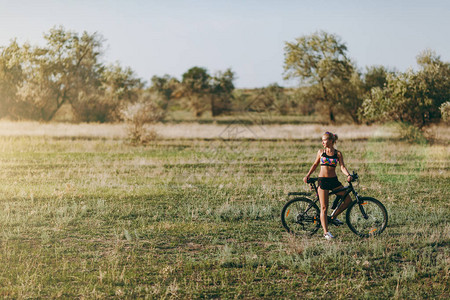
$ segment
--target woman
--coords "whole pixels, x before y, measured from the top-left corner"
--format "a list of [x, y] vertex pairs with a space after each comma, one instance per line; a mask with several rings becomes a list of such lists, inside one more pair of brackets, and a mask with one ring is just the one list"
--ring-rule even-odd
[[[330, 222], [338, 226], [344, 223], [336, 218], [339, 214], [347, 208], [351, 201], [350, 196], [347, 196], [343, 204], [328, 221], [327, 215], [329, 200], [329, 191], [339, 189], [343, 187], [341, 183], [337, 180], [336, 169], [337, 163], [339, 162], [341, 170], [347, 177], [347, 181], [351, 183], [352, 177], [345, 166], [342, 153], [334, 148], [334, 146], [339, 136], [330, 132], [326, 132], [322, 137], [322, 144], [324, 148], [318, 151], [315, 161], [303, 181], [307, 183], [310, 176], [315, 170], [320, 163], [320, 169], [318, 183], [318, 192], [321, 209], [320, 218], [322, 227], [324, 231], [324, 237], [329, 240], [333, 239], [334, 237], [328, 230], [328, 222]], [[341, 191], [338, 195], [343, 195], [345, 191]]]

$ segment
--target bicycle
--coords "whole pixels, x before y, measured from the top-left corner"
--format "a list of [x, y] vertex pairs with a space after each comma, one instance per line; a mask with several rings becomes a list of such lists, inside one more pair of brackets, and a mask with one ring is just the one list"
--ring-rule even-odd
[[[351, 202], [346, 211], [346, 223], [352, 232], [361, 237], [367, 237], [379, 235], [385, 230], [388, 222], [388, 216], [385, 206], [378, 200], [371, 197], [361, 197], [355, 190], [352, 183], [358, 179], [357, 173], [353, 172], [352, 177], [353, 178], [349, 185], [338, 190], [330, 191], [330, 195], [336, 194], [334, 201], [332, 207], [333, 211], [328, 218], [329, 220], [340, 206], [348, 195], [353, 194], [355, 200]], [[312, 196], [312, 193], [298, 192], [289, 192], [287, 202], [284, 206], [281, 213], [281, 220], [284, 228], [290, 233], [296, 235], [306, 235], [311, 236], [316, 233], [321, 226], [320, 221], [320, 210], [317, 204], [319, 200], [316, 183], [319, 178], [309, 178], [308, 183], [315, 192], [316, 197], [315, 200], [307, 197], [296, 197], [299, 196]], [[345, 191], [343, 196], [337, 194], [337, 193]], [[291, 196], [297, 196], [291, 200]]]

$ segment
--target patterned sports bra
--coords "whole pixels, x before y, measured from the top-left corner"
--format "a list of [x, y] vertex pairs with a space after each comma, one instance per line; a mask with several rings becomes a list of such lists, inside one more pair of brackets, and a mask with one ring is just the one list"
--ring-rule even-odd
[[338, 162], [338, 157], [337, 155], [338, 151], [336, 150], [334, 150], [334, 154], [332, 156], [328, 156], [326, 153], [326, 151], [324, 150], [321, 156], [320, 160], [320, 164], [321, 166], [325, 166], [336, 167]]

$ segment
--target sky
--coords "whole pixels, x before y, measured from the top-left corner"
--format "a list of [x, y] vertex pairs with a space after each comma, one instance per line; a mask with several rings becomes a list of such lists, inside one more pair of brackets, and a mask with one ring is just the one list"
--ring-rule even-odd
[[337, 35], [347, 45], [348, 55], [363, 73], [367, 66], [380, 65], [403, 72], [410, 68], [416, 68], [416, 56], [426, 49], [434, 50], [445, 61], [450, 61], [450, 1], [442, 0], [271, 0], [108, 0], [0, 0], [0, 46], [7, 46], [14, 37], [22, 44], [27, 42], [33, 45], [44, 45], [43, 34], [53, 27], [62, 26], [67, 30], [101, 34], [105, 40], [105, 53], [103, 59], [106, 64], [118, 62], [125, 67], [131, 67], [137, 76], [148, 82], [153, 75], [162, 76], [166, 74], [181, 79], [183, 73], [195, 66], [206, 68], [211, 75], [229, 68], [236, 73], [235, 86], [239, 88], [254, 88], [276, 83], [282, 86], [294, 86], [299, 83], [294, 80], [287, 81], [283, 80], [284, 44], [302, 36], [309, 35], [321, 30]]

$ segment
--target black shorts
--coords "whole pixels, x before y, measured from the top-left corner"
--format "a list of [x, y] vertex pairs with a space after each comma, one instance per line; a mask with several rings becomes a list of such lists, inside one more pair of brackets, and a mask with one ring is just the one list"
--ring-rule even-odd
[[319, 177], [318, 180], [318, 184], [321, 189], [326, 190], [332, 190], [342, 186], [342, 185], [337, 178], [338, 177]]

